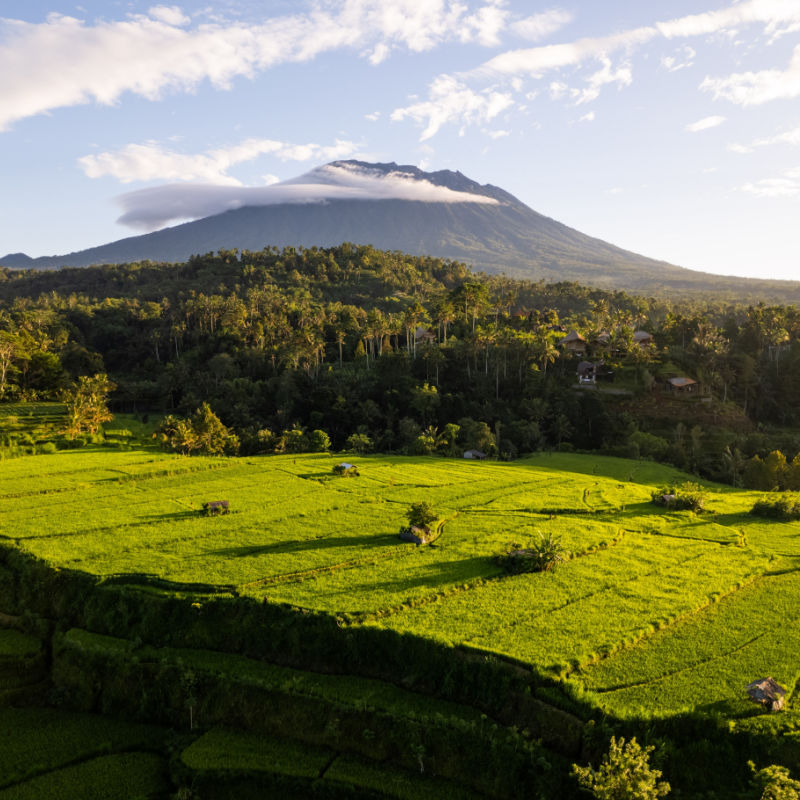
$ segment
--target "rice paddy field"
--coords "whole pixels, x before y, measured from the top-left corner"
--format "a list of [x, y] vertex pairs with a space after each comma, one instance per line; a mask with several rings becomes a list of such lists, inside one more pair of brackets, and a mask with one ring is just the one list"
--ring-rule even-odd
[[[228, 459], [172, 456], [148, 449], [117, 450], [96, 448], [0, 461], [0, 537], [51, 564], [194, 596], [231, 594], [335, 614], [346, 625], [382, 627], [497, 656], [568, 681], [586, 702], [618, 718], [666, 717], [690, 710], [746, 719], [753, 711], [743, 689], [750, 680], [769, 674], [789, 690], [789, 709], [800, 671], [800, 524], [759, 520], [748, 513], [759, 494], [710, 485], [706, 513], [669, 512], [649, 502], [656, 487], [689, 478], [666, 466], [590, 455], [546, 454], [510, 463], [403, 457], [358, 457], [359, 477], [334, 477], [332, 467], [342, 459], [325, 454]], [[492, 559], [512, 542], [524, 545], [549, 532], [561, 538], [568, 559], [552, 572], [506, 575]], [[410, 502], [429, 501], [445, 521], [442, 536], [427, 548], [405, 543], [397, 537]], [[229, 500], [229, 515], [204, 516], [203, 502]]]

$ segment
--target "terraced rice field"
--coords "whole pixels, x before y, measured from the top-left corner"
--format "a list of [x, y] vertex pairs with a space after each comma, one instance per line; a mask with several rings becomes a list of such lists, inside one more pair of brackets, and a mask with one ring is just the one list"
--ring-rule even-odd
[[[134, 582], [149, 581], [171, 591], [234, 593], [341, 615], [348, 624], [382, 626], [498, 655], [568, 679], [595, 704], [618, 716], [670, 714], [704, 707], [736, 718], [750, 712], [742, 687], [751, 678], [769, 673], [792, 691], [799, 676], [800, 524], [764, 522], [747, 514], [758, 494], [711, 485], [708, 513], [666, 512], [650, 503], [650, 492], [660, 484], [686, 479], [671, 467], [588, 455], [541, 455], [509, 464], [425, 458], [362, 457], [359, 478], [336, 478], [330, 470], [339, 459], [327, 455], [279, 456], [233, 459], [183, 458], [146, 450], [123, 451], [69, 451], [7, 461], [0, 464], [0, 535], [53, 564]], [[528, 543], [547, 531], [560, 536], [570, 558], [552, 573], [506, 576], [491, 559], [511, 542]], [[427, 499], [446, 520], [443, 534], [433, 547], [417, 547], [397, 539], [409, 503]], [[228, 499], [232, 513], [214, 517], [201, 515], [202, 502]]]

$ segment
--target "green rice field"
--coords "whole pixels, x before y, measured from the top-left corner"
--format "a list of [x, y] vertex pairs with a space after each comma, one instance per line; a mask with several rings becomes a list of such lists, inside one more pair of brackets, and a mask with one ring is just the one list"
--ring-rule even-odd
[[[76, 569], [117, 581], [152, 584], [162, 591], [192, 594], [197, 603], [214, 594], [238, 595], [334, 614], [345, 624], [382, 627], [501, 657], [568, 681], [589, 703], [618, 717], [661, 716], [704, 709], [733, 718], [748, 716], [753, 710], [744, 693], [746, 683], [767, 673], [789, 688], [790, 698], [800, 674], [800, 523], [768, 522], [748, 515], [758, 494], [710, 484], [707, 513], [669, 512], [650, 503], [650, 493], [660, 485], [688, 479], [671, 467], [592, 455], [544, 454], [511, 463], [479, 462], [417, 457], [358, 457], [359, 477], [336, 477], [331, 468], [341, 459], [326, 454], [238, 458], [184, 458], [147, 449], [117, 450], [97, 448], [6, 460], [0, 463], [0, 537], [55, 566]], [[568, 560], [550, 573], [506, 575], [492, 559], [512, 542], [528, 544], [547, 532], [559, 536]], [[442, 536], [426, 548], [402, 542], [397, 535], [410, 502], [429, 501], [445, 521]], [[229, 515], [204, 516], [203, 502], [229, 500]]]

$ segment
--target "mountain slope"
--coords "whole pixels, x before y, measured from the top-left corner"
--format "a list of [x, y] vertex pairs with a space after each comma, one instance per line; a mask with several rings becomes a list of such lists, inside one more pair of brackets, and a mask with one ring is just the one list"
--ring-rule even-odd
[[192, 254], [232, 248], [259, 250], [267, 246], [333, 246], [345, 241], [416, 254], [446, 257], [466, 262], [477, 269], [531, 279], [572, 280], [598, 286], [646, 293], [689, 290], [725, 292], [733, 296], [772, 299], [800, 299], [800, 284], [715, 276], [690, 270], [641, 256], [584, 234], [540, 214], [498, 187], [478, 184], [456, 171], [425, 172], [415, 167], [347, 161], [327, 165], [279, 186], [295, 188], [312, 183], [316, 187], [342, 182], [341, 174], [369, 175], [371, 180], [402, 178], [406, 185], [415, 183], [490, 198], [490, 202], [434, 202], [390, 197], [382, 199], [328, 199], [321, 202], [282, 202], [269, 205], [246, 206], [147, 234], [128, 238], [67, 255], [32, 259], [20, 253], [0, 259], [2, 266], [20, 268], [43, 268], [137, 261], [184, 261]]

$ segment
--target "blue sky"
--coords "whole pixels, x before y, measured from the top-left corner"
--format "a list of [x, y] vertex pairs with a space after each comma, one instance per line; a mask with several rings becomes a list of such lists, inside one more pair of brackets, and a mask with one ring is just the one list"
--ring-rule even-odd
[[176, 215], [158, 205], [181, 198], [190, 206], [198, 191], [230, 194], [287, 180], [337, 158], [390, 161], [433, 169], [457, 169], [477, 181], [501, 186], [541, 213], [626, 248], [687, 267], [726, 274], [800, 279], [800, 0], [698, 0], [537, 3], [512, 0], [322, 0], [315, 2], [232, 0], [161, 5], [136, 2], [51, 2], [2, 0], [0, 16], [0, 253], [23, 251], [34, 256], [69, 252], [139, 233]]

